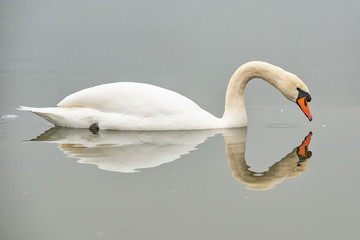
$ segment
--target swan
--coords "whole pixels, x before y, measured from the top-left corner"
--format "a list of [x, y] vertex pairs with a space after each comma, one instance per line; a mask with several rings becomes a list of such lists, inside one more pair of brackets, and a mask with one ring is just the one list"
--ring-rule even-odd
[[56, 126], [76, 128], [89, 128], [92, 132], [101, 129], [126, 130], [185, 130], [231, 128], [247, 126], [247, 118], [244, 95], [246, 85], [252, 78], [261, 78], [275, 87], [289, 100], [296, 103], [311, 122], [312, 118], [308, 105], [311, 100], [309, 89], [302, 80], [295, 75], [269, 63], [258, 61], [252, 61], [242, 65], [235, 71], [230, 80], [226, 91], [225, 110], [221, 118], [216, 117], [203, 109], [191, 100], [173, 91], [152, 85], [142, 83], [126, 82], [109, 83], [81, 90], [66, 97], [58, 103], [56, 107], [39, 108], [20, 106], [19, 110], [32, 112], [47, 120]]

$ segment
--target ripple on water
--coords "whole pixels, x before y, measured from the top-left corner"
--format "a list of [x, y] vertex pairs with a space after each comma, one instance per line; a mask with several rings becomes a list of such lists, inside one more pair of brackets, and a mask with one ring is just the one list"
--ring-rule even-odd
[[11, 114], [7, 114], [2, 116], [1, 115], [1, 119], [13, 119], [19, 117], [17, 115]]
[[266, 128], [293, 128], [297, 127], [297, 124], [287, 123], [273, 123], [265, 125]]

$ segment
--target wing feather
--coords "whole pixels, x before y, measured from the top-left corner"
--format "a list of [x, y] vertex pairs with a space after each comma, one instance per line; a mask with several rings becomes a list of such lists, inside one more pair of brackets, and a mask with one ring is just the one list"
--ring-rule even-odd
[[105, 84], [85, 89], [74, 93], [68, 96], [58, 103], [58, 107], [78, 107], [80, 106], [95, 109], [104, 112], [119, 113], [124, 114], [149, 117], [155, 115], [168, 115], [177, 114], [184, 111], [189, 112], [193, 110], [197, 111], [201, 108], [191, 100], [173, 91], [152, 85], [141, 83], [119, 82], [117, 83], [113, 83]]

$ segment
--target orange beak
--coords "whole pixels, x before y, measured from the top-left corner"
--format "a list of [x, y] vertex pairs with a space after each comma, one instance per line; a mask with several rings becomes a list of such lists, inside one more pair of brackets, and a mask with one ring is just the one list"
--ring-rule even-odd
[[302, 97], [302, 98], [297, 99], [297, 101], [296, 101], [299, 106], [304, 113], [311, 122], [312, 118], [308, 105], [308, 103], [306, 97]]

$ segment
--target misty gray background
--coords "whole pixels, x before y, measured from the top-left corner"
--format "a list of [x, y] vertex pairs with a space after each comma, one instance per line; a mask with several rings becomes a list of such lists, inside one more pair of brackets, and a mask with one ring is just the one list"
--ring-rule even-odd
[[[359, 110], [360, 28], [360, 1], [90, 1], [65, 0], [61, 1], [0, 1], [0, 232], [0, 239], [260, 239], [358, 239], [359, 191], [358, 160]], [[53, 126], [35, 115], [16, 111], [18, 105], [41, 107], [56, 105], [63, 97], [81, 89], [103, 83], [122, 81], [146, 82], [176, 91], [192, 99], [205, 109], [218, 116], [222, 116], [226, 86], [231, 75], [242, 64], [253, 59], [270, 62], [298, 75], [308, 86], [313, 99], [309, 105], [314, 119], [310, 124], [296, 105], [285, 99], [277, 90], [260, 80], [251, 81], [245, 90], [249, 122], [246, 149], [247, 163], [252, 171], [265, 171], [300, 144], [310, 130], [314, 133], [309, 149], [314, 153], [305, 172], [299, 177], [286, 180], [271, 190], [261, 192], [247, 190], [245, 185], [234, 179], [227, 163], [223, 136], [218, 135], [209, 139], [194, 151], [171, 163], [134, 174], [123, 174], [98, 170], [96, 166], [80, 164], [64, 155], [54, 143], [21, 143], [46, 131]], [[19, 118], [6, 118], [7, 114], [16, 114]]]
[[[116, 81], [141, 81], [159, 85], [179, 91], [176, 87], [184, 85], [185, 79], [203, 92], [203, 84], [190, 77], [182, 77], [173, 81], [167, 76], [157, 82], [149, 81], [148, 75], [156, 73], [161, 75], [182, 74], [218, 74], [212, 84], [216, 90], [220, 88], [225, 93], [227, 81], [238, 66], [250, 60], [262, 60], [278, 65], [300, 76], [308, 85], [312, 92], [316, 90], [318, 103], [327, 104], [325, 93], [329, 84], [345, 92], [350, 101], [359, 101], [356, 92], [359, 83], [355, 79], [360, 64], [359, 57], [360, 27], [357, 1], [298, 1], [255, 1], [183, 1], [176, 3], [162, 1], [1, 1], [0, 69], [2, 73], [55, 73], [50, 77], [35, 77], [54, 87], [67, 80], [73, 81], [73, 88], [67, 87], [68, 93], [100, 83]], [[249, 104], [266, 103], [259, 95], [251, 94]], [[146, 75], [135, 78], [120, 78], [112, 74]], [[197, 94], [187, 93], [192, 90], [185, 89], [183, 94], [195, 100]], [[11, 80], [19, 76], [3, 75], [2, 82]], [[53, 93], [56, 97], [56, 101], [47, 103], [54, 104], [62, 99], [64, 95]], [[80, 78], [88, 78], [84, 84], [78, 83]], [[330, 78], [339, 79], [334, 83], [328, 83]], [[30, 84], [29, 75], [26, 82], [21, 85]], [[338, 100], [331, 104], [342, 104]], [[56, 72], [63, 76], [53, 76]]]

